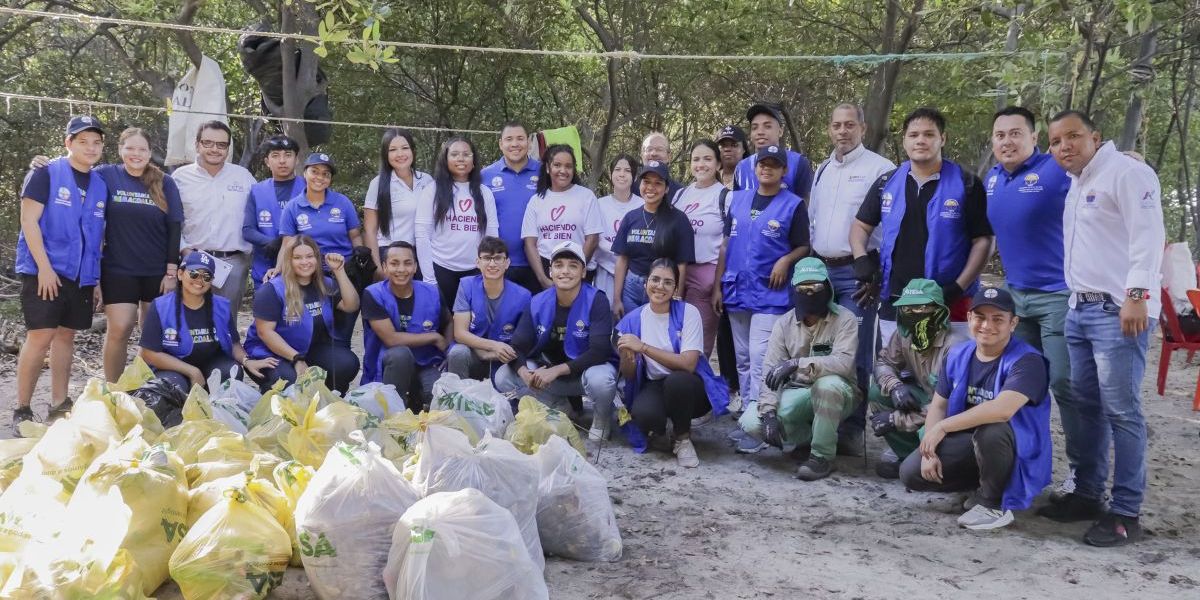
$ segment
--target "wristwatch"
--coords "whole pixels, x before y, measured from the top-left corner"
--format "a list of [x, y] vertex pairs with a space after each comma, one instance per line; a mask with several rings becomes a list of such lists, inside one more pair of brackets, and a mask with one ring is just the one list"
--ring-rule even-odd
[[1129, 288], [1126, 292], [1127, 298], [1133, 300], [1140, 300], [1142, 301], [1150, 299], [1150, 294], [1148, 289], [1142, 288]]
[[306, 356], [302, 353], [297, 352], [292, 358], [290, 362], [294, 364], [298, 362], [306, 362]]

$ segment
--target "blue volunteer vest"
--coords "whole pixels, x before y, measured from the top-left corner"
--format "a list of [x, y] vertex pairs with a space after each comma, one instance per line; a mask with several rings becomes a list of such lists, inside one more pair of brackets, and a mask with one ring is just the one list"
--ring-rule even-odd
[[[972, 242], [967, 236], [964, 213], [965, 191], [962, 169], [953, 161], [943, 160], [937, 189], [925, 208], [928, 237], [925, 249], [925, 277], [944, 285], [953, 282], [965, 267]], [[895, 244], [906, 210], [906, 186], [911, 166], [910, 161], [905, 161], [888, 180], [881, 193], [882, 233], [881, 256], [883, 274], [881, 298], [890, 298], [889, 283]], [[978, 288], [978, 278], [964, 292], [966, 297], [972, 296]]]
[[510, 343], [517, 324], [532, 296], [527, 289], [506, 280], [502, 280], [504, 285], [493, 320], [488, 319], [487, 295], [484, 285], [483, 277], [478, 275], [463, 279], [460, 283], [460, 287], [465, 287], [467, 297], [471, 310], [471, 318], [467, 329], [473, 334], [486, 339]]
[[[302, 310], [298, 318], [290, 318], [286, 315], [285, 288], [283, 276], [272, 278], [268, 283], [274, 290], [278, 298], [285, 303], [284, 313], [276, 323], [275, 330], [293, 349], [302, 354], [307, 353], [312, 341], [313, 331], [312, 315], [306, 310]], [[252, 324], [248, 330], [244, 346], [247, 353], [251, 358], [257, 359], [275, 356], [258, 335], [256, 325]], [[329, 336], [336, 339], [334, 325], [334, 308], [329, 295], [322, 298], [322, 318]], [[325, 277], [326, 289], [335, 289], [333, 279]]]
[[[563, 343], [565, 354], [571, 359], [575, 359], [588, 349], [590, 334], [590, 312], [599, 290], [584, 281], [575, 301], [569, 309], [565, 335]], [[533, 296], [530, 305], [530, 309], [536, 336], [534, 345], [528, 355], [537, 356], [549, 341], [557, 306], [556, 288], [552, 287]]]
[[[80, 286], [92, 286], [98, 283], [102, 245], [104, 241], [106, 186], [101, 176], [96, 171], [91, 171], [86, 194], [86, 206], [82, 200], [72, 168], [67, 158], [57, 158], [47, 165], [50, 182], [49, 195], [39, 221], [44, 250], [55, 273], [70, 280], [77, 281]], [[23, 231], [18, 237], [16, 272], [27, 275], [38, 275], [38, 267], [30, 252]]]
[[[725, 379], [715, 375], [702, 353], [695, 367], [695, 373], [701, 377], [714, 418], [728, 413], [729, 392]], [[668, 324], [669, 337], [672, 341], [672, 351], [676, 354], [680, 353], [681, 335], [686, 305], [684, 301], [672, 299], [670, 304]], [[636, 376], [632, 379], [626, 379], [622, 400], [627, 408], [631, 408], [646, 377], [646, 364], [643, 356], [638, 355], [636, 359]], [[617, 325], [617, 331], [622, 334], [630, 334], [641, 337], [641, 312], [649, 307], [643, 304], [624, 317]], [[637, 452], [645, 452], [644, 442], [642, 448], [634, 447]]]
[[724, 302], [729, 310], [782, 314], [793, 307], [790, 287], [785, 285], [780, 289], [772, 289], [769, 285], [770, 273], [776, 261], [793, 250], [789, 238], [793, 216], [804, 203], [800, 197], [782, 188], [755, 220], [750, 219], [755, 190], [732, 192], [728, 215], [733, 219], [726, 252], [726, 268], [721, 281]]
[[[254, 206], [256, 217], [256, 229], [265, 235], [272, 238], [280, 237], [279, 226], [283, 208], [276, 199], [274, 179], [267, 179], [251, 186], [250, 199]], [[261, 286], [263, 276], [274, 264], [267, 255], [263, 247], [255, 247], [253, 251], [252, 278], [256, 290]], [[287, 195], [289, 199], [304, 193], [306, 186], [304, 179], [298, 176], [293, 179], [291, 192]]]
[[[1037, 404], [1027, 403], [1014, 414], [1009, 422], [1014, 432], [1016, 447], [1016, 463], [1002, 499], [1002, 510], [1024, 510], [1031, 506], [1034, 498], [1050, 483], [1053, 453], [1049, 429], [1051, 407], [1048, 388]], [[952, 385], [946, 415], [950, 417], [965, 411], [970, 363], [977, 344], [971, 339], [952, 348], [947, 358], [945, 375]], [[1028, 353], [1038, 353], [1033, 347], [1013, 336], [1002, 355], [993, 390], [994, 397], [998, 395], [1014, 363]]]
[[[176, 322], [175, 300], [177, 292], [172, 291], [154, 300], [161, 327], [162, 335], [161, 345], [165, 353], [184, 360], [192, 353], [193, 342], [185, 317], [180, 322]], [[230, 304], [228, 299], [214, 294], [209, 297], [213, 303], [212, 312], [216, 339], [227, 356], [233, 357], [233, 339], [228, 325], [230, 317]]]
[[[442, 311], [440, 296], [436, 286], [416, 280], [412, 281], [414, 297], [413, 312], [406, 328], [402, 330], [398, 303], [390, 288], [388, 279], [368, 286], [363, 293], [371, 295], [378, 304], [386, 310], [392, 323], [396, 330], [416, 334], [442, 331], [441, 315]], [[383, 368], [382, 362], [384, 353], [387, 348], [368, 323], [364, 327], [364, 347], [363, 374], [359, 385], [381, 381]], [[444, 354], [434, 345], [411, 347], [417, 365], [422, 368], [439, 365], [444, 359]]]

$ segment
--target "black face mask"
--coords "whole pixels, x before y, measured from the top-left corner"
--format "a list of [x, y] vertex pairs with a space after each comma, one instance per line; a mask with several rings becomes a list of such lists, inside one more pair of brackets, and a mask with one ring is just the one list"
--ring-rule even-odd
[[829, 306], [832, 296], [832, 291], [828, 287], [820, 292], [812, 294], [793, 293], [795, 309], [798, 317], [812, 316], [819, 317], [823, 317], [827, 315], [829, 311]]

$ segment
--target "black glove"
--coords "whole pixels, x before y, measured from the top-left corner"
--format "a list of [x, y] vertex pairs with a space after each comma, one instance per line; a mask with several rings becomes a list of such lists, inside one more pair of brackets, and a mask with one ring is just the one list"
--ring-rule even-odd
[[876, 437], [881, 437], [896, 430], [895, 425], [892, 420], [892, 411], [885, 411], [883, 412], [877, 412], [871, 415], [870, 419], [873, 432]]
[[920, 403], [907, 384], [900, 384], [893, 389], [890, 395], [894, 408], [897, 410], [905, 412], [918, 412], [920, 408]]
[[866, 308], [874, 306], [879, 290], [877, 285], [871, 282], [863, 281], [859, 281], [857, 289], [851, 294], [851, 299], [861, 307]]
[[775, 411], [770, 411], [760, 415], [761, 430], [764, 442], [775, 447], [782, 448], [783, 443], [781, 427]]
[[854, 278], [861, 282], [870, 282], [875, 280], [879, 275], [879, 271], [880, 267], [877, 254], [869, 253], [863, 256], [855, 258], [852, 264]]
[[764, 378], [764, 384], [770, 389], [774, 391], [782, 387], [795, 372], [798, 368], [798, 363], [794, 360], [785, 360], [770, 370]]
[[950, 283], [942, 286], [944, 301], [947, 305], [960, 299], [963, 295], [964, 291], [955, 280]]

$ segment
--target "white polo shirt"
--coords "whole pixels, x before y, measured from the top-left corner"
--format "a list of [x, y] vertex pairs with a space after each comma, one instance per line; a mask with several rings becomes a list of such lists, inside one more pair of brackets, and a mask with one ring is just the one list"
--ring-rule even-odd
[[236, 164], [226, 163], [214, 177], [194, 162], [177, 168], [171, 175], [179, 190], [184, 216], [181, 234], [181, 248], [194, 248], [203, 250], [229, 252], [234, 251], [250, 252], [253, 246], [242, 237], [242, 227], [244, 211], [251, 187], [257, 182], [248, 170]]
[[[838, 161], [834, 152], [818, 167], [811, 192], [807, 200], [810, 223], [810, 236], [813, 251], [820, 256], [836, 258], [850, 255], [849, 234], [859, 208], [871, 187], [881, 176], [896, 168], [895, 163], [860, 145]], [[876, 228], [868, 241], [868, 249], [877, 249], [880, 243], [882, 228]]]
[[[391, 217], [390, 221], [389, 234], [384, 234], [382, 227], [378, 228], [377, 237], [378, 246], [382, 248], [394, 241], [405, 241], [415, 244], [415, 221], [420, 191], [434, 182], [428, 173], [413, 170], [413, 185], [411, 189], [394, 171], [390, 172]], [[364, 209], [378, 210], [378, 193], [379, 177], [377, 174], [370, 182], [364, 201]]]
[[[1102, 146], [1078, 176], [1068, 173], [1072, 183], [1066, 199], [1064, 216], [1065, 276], [1071, 292], [1106, 292], [1119, 304], [1124, 304], [1127, 288], [1141, 288], [1149, 290], [1151, 298], [1146, 304], [1150, 318], [1157, 318], [1161, 308], [1161, 266], [1164, 252], [1165, 234], [1161, 206], [1161, 191], [1158, 177], [1149, 166], [1118, 151], [1111, 140]], [[1073, 309], [1077, 303], [1074, 293], [1068, 303]]]

